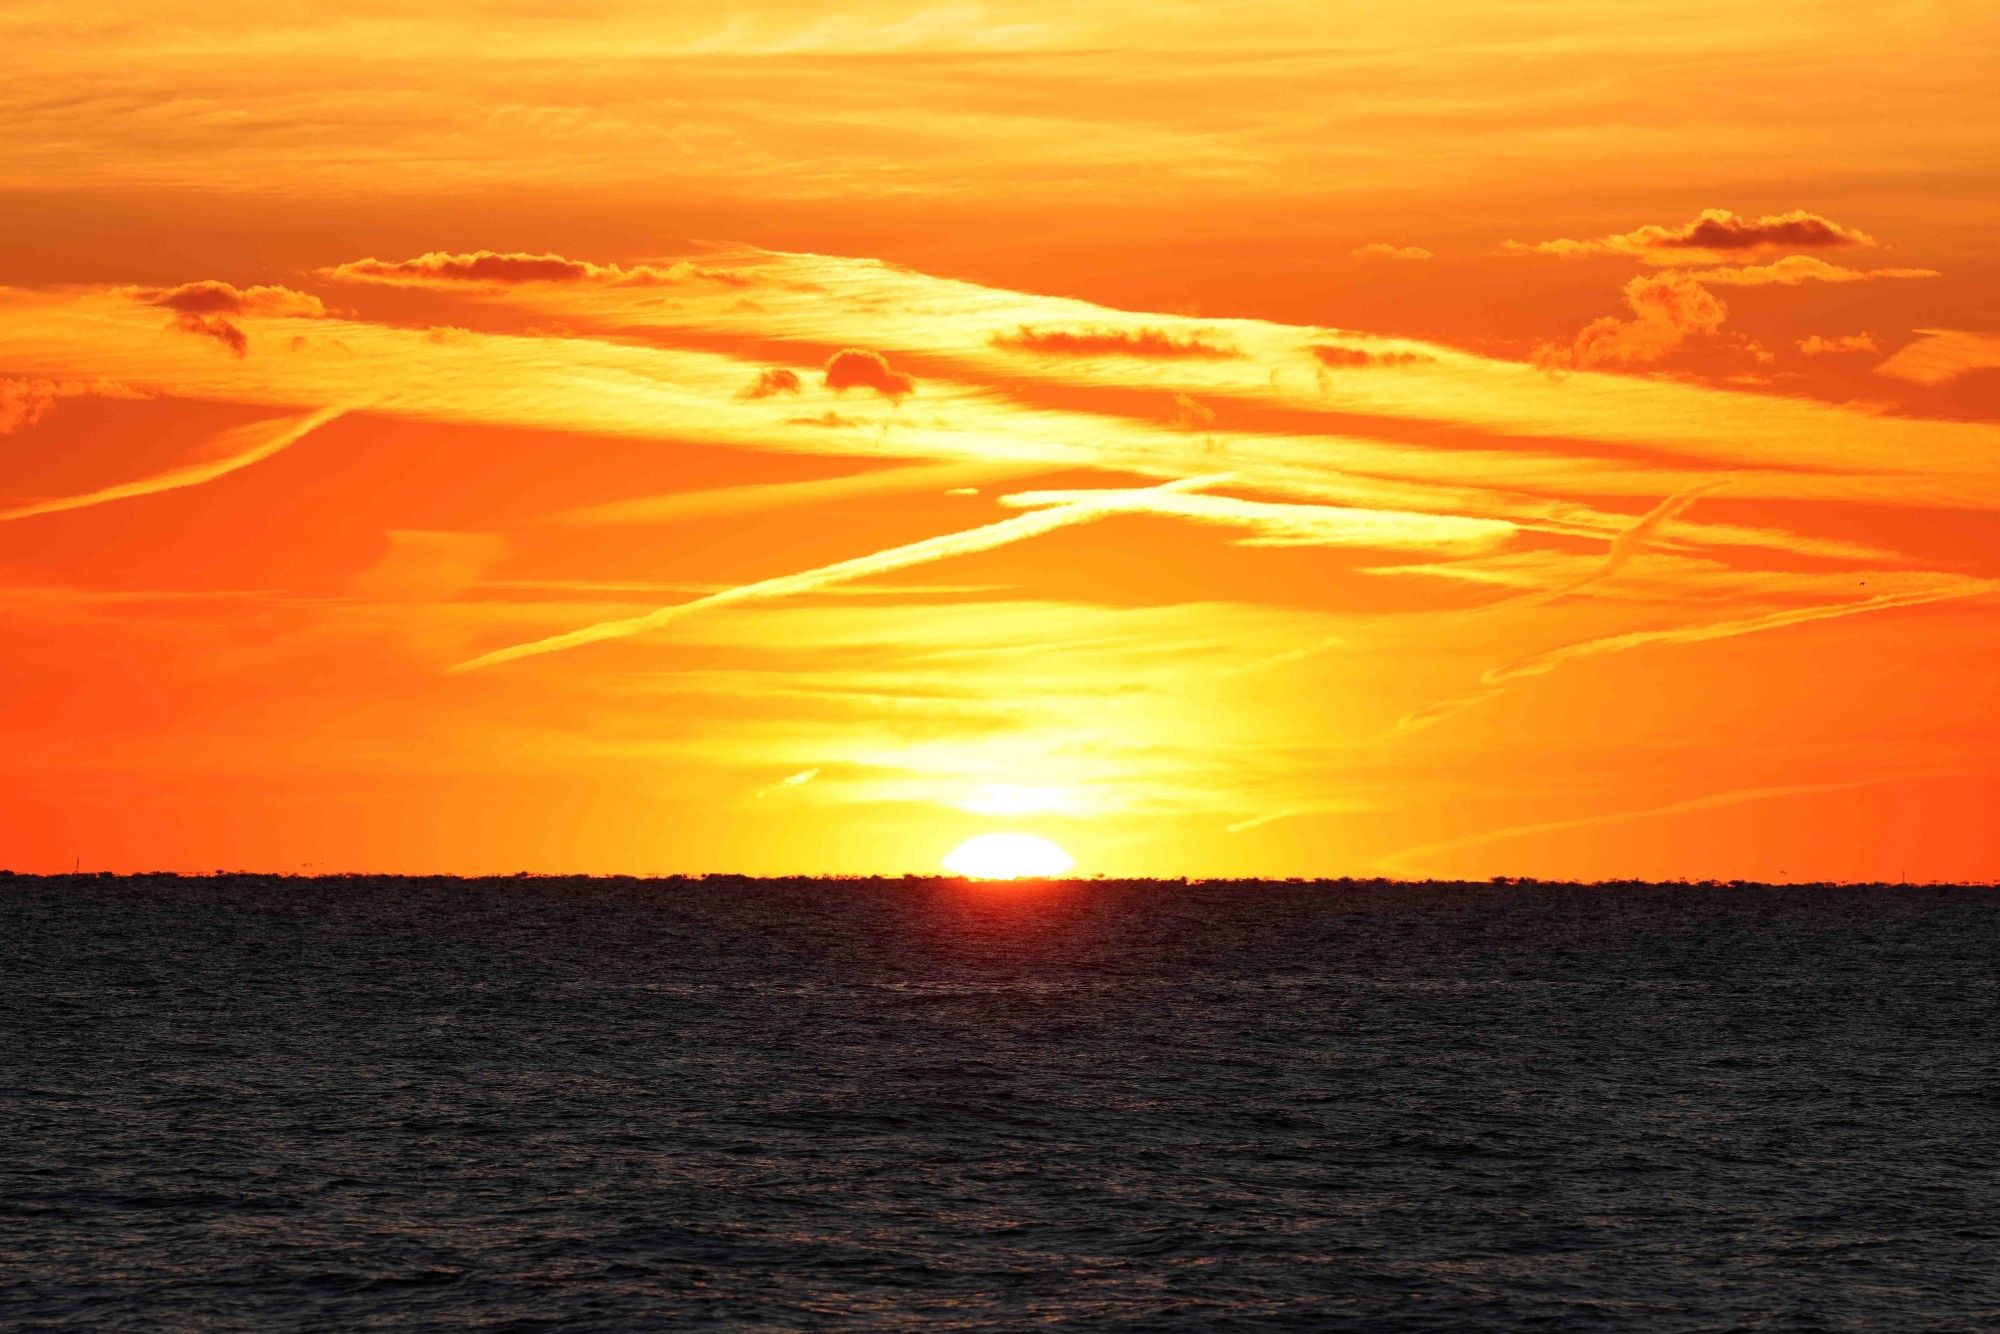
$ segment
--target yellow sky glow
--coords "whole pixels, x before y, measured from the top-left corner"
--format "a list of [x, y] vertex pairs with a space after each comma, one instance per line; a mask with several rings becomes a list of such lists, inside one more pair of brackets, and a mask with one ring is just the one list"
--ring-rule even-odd
[[713, 13], [628, 3], [59, 6], [30, 0], [0, 14], [0, 624], [7, 865], [283, 869], [905, 871], [986, 833], [1048, 838], [1085, 873], [1992, 878], [2000, 544], [2000, 15], [1984, 4], [1584, 5], [896, 5], [764, 0]]

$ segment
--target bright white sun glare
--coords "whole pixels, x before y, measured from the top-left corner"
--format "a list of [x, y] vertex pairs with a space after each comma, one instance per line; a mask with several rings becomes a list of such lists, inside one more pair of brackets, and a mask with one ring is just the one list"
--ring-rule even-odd
[[942, 859], [943, 868], [957, 875], [985, 879], [1043, 878], [1063, 875], [1074, 866], [1074, 859], [1058, 845], [1041, 836], [1010, 832], [981, 834], [968, 839]]

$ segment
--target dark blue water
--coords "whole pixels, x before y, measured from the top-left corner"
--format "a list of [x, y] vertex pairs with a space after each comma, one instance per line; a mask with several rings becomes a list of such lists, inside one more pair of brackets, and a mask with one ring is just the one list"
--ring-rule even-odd
[[2000, 891], [1966, 890], [1076, 885], [983, 888], [924, 882], [863, 883], [15, 878], [0, 884], [0, 1323], [98, 1328], [843, 1326], [1438, 1329], [1971, 1329], [2000, 1323]]

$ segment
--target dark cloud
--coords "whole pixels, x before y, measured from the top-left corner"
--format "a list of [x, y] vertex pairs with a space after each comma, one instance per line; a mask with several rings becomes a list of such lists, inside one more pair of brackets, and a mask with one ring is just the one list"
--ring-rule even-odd
[[704, 280], [734, 287], [749, 286], [752, 280], [744, 274], [683, 261], [668, 266], [600, 264], [550, 254], [506, 253], [483, 250], [464, 253], [429, 252], [411, 259], [396, 261], [368, 258], [321, 269], [321, 275], [338, 280], [429, 287], [464, 285], [507, 286], [534, 283], [617, 286], [670, 285]]
[[1324, 366], [1337, 369], [1404, 366], [1432, 362], [1436, 359], [1423, 353], [1399, 350], [1378, 350], [1341, 345], [1315, 344], [1310, 347], [1311, 354]]
[[1212, 341], [1198, 333], [1176, 334], [1154, 327], [1127, 329], [1092, 327], [1077, 329], [1037, 329], [1024, 325], [1012, 333], [996, 334], [991, 341], [998, 347], [1050, 355], [1078, 357], [1119, 356], [1164, 360], [1179, 359], [1234, 359], [1243, 355], [1236, 348]]
[[1725, 209], [1706, 209], [1686, 223], [1671, 226], [1651, 224], [1593, 240], [1558, 239], [1536, 243], [1506, 242], [1506, 250], [1562, 256], [1618, 254], [1669, 262], [1691, 255], [1726, 255], [1758, 250], [1866, 247], [1877, 244], [1872, 236], [1805, 210], [1748, 218]]
[[826, 364], [824, 372], [824, 385], [837, 392], [853, 388], [872, 389], [886, 397], [897, 399], [910, 394], [914, 388], [914, 381], [910, 376], [892, 369], [882, 354], [869, 350], [848, 348], [835, 353]]
[[242, 330], [227, 319], [220, 316], [206, 317], [194, 314], [181, 314], [170, 327], [179, 331], [216, 340], [240, 357], [247, 356], [248, 339]]
[[739, 393], [738, 398], [751, 400], [767, 398], [782, 394], [796, 394], [801, 391], [802, 383], [796, 372], [787, 368], [767, 368], [760, 372], [754, 381]]
[[1678, 228], [1640, 228], [1637, 233], [1647, 248], [1730, 251], [1772, 247], [1792, 249], [1875, 245], [1873, 237], [1804, 210], [1752, 219], [1744, 218], [1727, 210], [1711, 209]]
[[244, 290], [222, 281], [204, 280], [185, 284], [169, 289], [128, 289], [134, 297], [148, 304], [191, 316], [245, 315], [320, 318], [328, 314], [325, 305], [317, 296], [282, 286], [253, 286]]

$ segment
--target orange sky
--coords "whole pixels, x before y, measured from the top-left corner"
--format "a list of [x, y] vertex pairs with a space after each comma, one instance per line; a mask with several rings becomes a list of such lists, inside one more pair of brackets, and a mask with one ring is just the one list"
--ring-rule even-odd
[[2000, 625], [2000, 16], [1990, 4], [868, 4], [52, 5], [0, 9], [0, 865], [21, 869], [906, 872], [989, 830], [1051, 837], [1089, 874], [2000, 878]]

